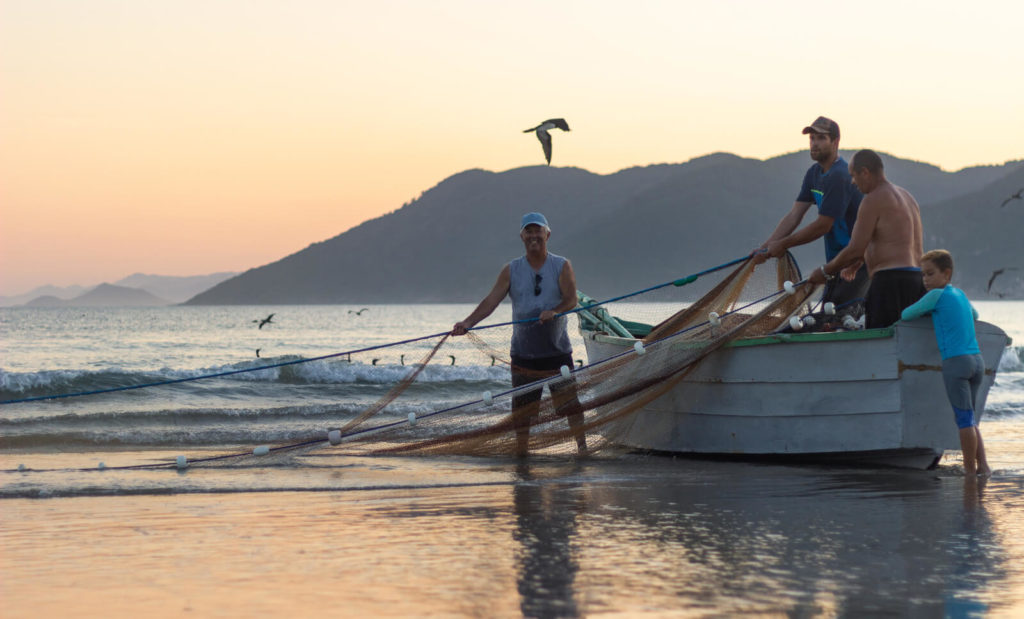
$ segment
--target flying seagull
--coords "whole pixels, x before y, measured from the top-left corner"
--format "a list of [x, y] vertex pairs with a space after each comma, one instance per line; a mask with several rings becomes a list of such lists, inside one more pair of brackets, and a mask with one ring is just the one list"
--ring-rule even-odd
[[993, 283], [998, 276], [1003, 273], [1007, 270], [1017, 270], [1013, 267], [1006, 268], [1001, 268], [993, 271], [988, 281], [987, 292], [990, 292]]
[[1017, 192], [1013, 194], [1008, 198], [1004, 200], [1000, 207], [1002, 208], [1011, 201], [1016, 199], [1019, 200], [1024, 200], [1024, 196], [1021, 195], [1024, 193], [1024, 188], [1020, 188]]
[[251, 321], [254, 323], [258, 323], [258, 329], [262, 329], [264, 325], [272, 323], [272, 317], [276, 314], [272, 313], [262, 320], [258, 319]]
[[353, 314], [360, 315], [369, 308], [364, 307], [357, 311], [353, 310], [348, 310], [348, 314]]
[[547, 120], [535, 127], [525, 130], [524, 133], [535, 132], [542, 145], [544, 154], [548, 165], [550, 165], [552, 150], [552, 139], [548, 131], [556, 128], [566, 131], [571, 131], [566, 121], [561, 118]]

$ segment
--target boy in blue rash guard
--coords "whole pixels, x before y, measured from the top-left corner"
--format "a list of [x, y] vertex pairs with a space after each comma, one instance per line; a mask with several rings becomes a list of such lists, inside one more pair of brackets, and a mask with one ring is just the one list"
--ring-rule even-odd
[[986, 476], [992, 474], [987, 461], [981, 434], [974, 413], [975, 403], [985, 369], [976, 338], [974, 321], [979, 315], [962, 291], [950, 284], [953, 272], [953, 258], [947, 250], [933, 250], [924, 254], [921, 261], [924, 286], [928, 291], [922, 298], [902, 311], [901, 319], [910, 320], [931, 312], [938, 346], [942, 357], [943, 378], [949, 399], [954, 411], [962, 450], [965, 474], [971, 476], [978, 474]]

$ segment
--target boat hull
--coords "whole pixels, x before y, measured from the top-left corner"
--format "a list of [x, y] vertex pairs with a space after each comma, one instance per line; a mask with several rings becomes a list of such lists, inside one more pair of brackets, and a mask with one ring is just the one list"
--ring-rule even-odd
[[[675, 387], [615, 428], [615, 441], [632, 448], [682, 454], [753, 457], [777, 457], [856, 462], [925, 468], [935, 463], [945, 450], [959, 449], [958, 433], [942, 382], [941, 363], [930, 318], [923, 318], [884, 329], [854, 332], [779, 335], [735, 341], [712, 354]], [[1008, 338], [1001, 328], [979, 321], [976, 330], [987, 369], [976, 406], [981, 412]], [[583, 331], [590, 363], [618, 354], [632, 346], [635, 340]]]

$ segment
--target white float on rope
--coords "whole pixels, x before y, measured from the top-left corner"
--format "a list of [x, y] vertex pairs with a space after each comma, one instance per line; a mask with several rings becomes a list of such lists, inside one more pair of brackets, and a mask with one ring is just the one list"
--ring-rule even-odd
[[270, 447], [266, 445], [256, 446], [253, 451], [253, 455], [259, 456], [263, 456], [268, 454], [270, 450]]
[[411, 424], [415, 424], [417, 419], [416, 414], [415, 412], [410, 412], [408, 415], [408, 422]]
[[188, 465], [188, 461], [186, 455], [178, 455], [176, 458], [176, 467], [179, 469], [185, 469]]
[[340, 430], [332, 430], [328, 432], [328, 440], [331, 445], [336, 445], [340, 444], [341, 440], [341, 434]]
[[491, 391], [484, 391], [482, 395], [482, 399], [485, 404], [489, 406], [493, 404], [493, 396]]
[[102, 462], [99, 462], [97, 467], [99, 470], [103, 470], [107, 468], [104, 462], [100, 461]]
[[807, 314], [802, 321], [804, 326], [811, 328], [816, 325], [816, 321], [813, 316]]
[[835, 315], [835, 306], [833, 302], [826, 302], [824, 305], [824, 313], [827, 315]]
[[25, 465], [23, 463], [19, 463], [18, 467], [18, 471], [20, 472], [24, 472], [26, 469]]
[[711, 325], [716, 327], [721, 325], [720, 315], [716, 312], [713, 311], [708, 314], [708, 320]]
[[789, 323], [792, 330], [796, 331], [800, 331], [804, 327], [803, 323], [800, 318], [794, 316], [790, 318]]
[[791, 295], [795, 294], [795, 287], [793, 282], [787, 280], [784, 283], [783, 287], [787, 295]]
[[571, 376], [571, 372], [567, 365], [562, 365], [560, 368], [560, 372], [563, 378], [568, 378]]
[[642, 341], [638, 341], [634, 343], [633, 347], [637, 355], [645, 355], [646, 351]]

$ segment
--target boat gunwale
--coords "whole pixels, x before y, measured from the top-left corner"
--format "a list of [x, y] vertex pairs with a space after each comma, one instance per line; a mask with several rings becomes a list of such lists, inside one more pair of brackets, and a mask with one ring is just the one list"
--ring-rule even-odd
[[[892, 338], [895, 333], [895, 326], [881, 328], [850, 331], [818, 332], [812, 333], [780, 333], [744, 338], [738, 338], [725, 344], [724, 348], [732, 348], [793, 343], [822, 342], [833, 342]], [[609, 344], [620, 344], [625, 347], [631, 346], [633, 342], [642, 341], [638, 338], [628, 338], [587, 330], [581, 327], [580, 331], [584, 339]], [[707, 340], [691, 341], [672, 343], [673, 346], [703, 346]], [[671, 340], [673, 336], [670, 336], [661, 341]]]

